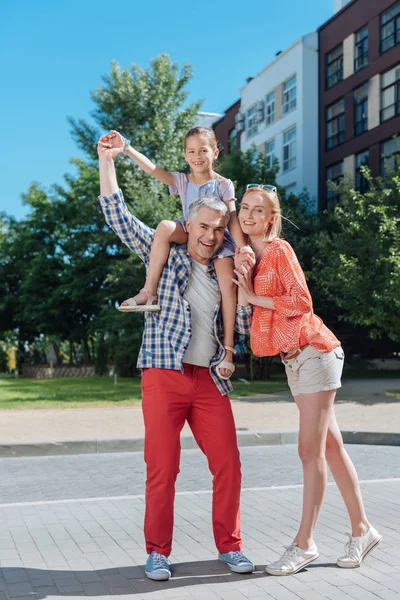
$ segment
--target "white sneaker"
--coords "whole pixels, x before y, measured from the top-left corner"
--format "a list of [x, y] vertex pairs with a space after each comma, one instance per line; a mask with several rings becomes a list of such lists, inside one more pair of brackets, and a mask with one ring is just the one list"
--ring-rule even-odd
[[337, 566], [344, 568], [354, 568], [359, 567], [367, 554], [382, 541], [382, 537], [372, 525], [364, 536], [354, 537], [348, 534], [349, 540], [345, 545], [345, 556], [341, 557], [337, 560]]
[[265, 567], [266, 572], [272, 575], [280, 576], [294, 574], [306, 567], [310, 563], [317, 559], [319, 557], [319, 553], [317, 547], [314, 542], [307, 550], [300, 549], [294, 541], [292, 544], [287, 547], [281, 558], [277, 561]]

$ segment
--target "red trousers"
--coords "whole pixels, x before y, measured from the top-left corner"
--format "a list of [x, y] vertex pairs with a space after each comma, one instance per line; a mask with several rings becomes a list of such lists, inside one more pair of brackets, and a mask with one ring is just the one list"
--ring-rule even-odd
[[147, 553], [154, 551], [169, 556], [172, 544], [175, 484], [180, 462], [180, 433], [187, 420], [198, 445], [207, 457], [209, 468], [213, 476], [212, 519], [214, 538], [218, 551], [223, 553], [241, 549], [239, 506], [240, 502], [241, 468], [234, 421], [230, 401], [227, 395], [221, 396], [211, 377], [207, 368], [184, 364], [184, 372], [162, 369], [144, 369], [142, 383], [142, 406], [145, 426], [146, 500], [144, 531]]

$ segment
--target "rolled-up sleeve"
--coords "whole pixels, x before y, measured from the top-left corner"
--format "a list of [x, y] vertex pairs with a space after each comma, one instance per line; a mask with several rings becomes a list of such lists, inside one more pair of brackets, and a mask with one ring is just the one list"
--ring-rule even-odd
[[119, 192], [108, 196], [99, 196], [99, 201], [107, 223], [113, 230], [124, 244], [136, 254], [147, 264], [148, 262], [152, 243], [154, 238], [154, 230], [143, 223], [128, 210], [121, 189]]
[[252, 314], [253, 310], [251, 305], [245, 306], [237, 305], [236, 318], [235, 328], [238, 333], [245, 334], [249, 334], [251, 326]]

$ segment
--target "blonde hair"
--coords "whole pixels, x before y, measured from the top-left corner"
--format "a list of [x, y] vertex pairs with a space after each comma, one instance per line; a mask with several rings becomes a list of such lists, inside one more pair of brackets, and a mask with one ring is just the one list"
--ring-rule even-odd
[[247, 195], [257, 193], [267, 202], [272, 214], [274, 217], [272, 223], [269, 223], [264, 233], [264, 241], [269, 242], [276, 238], [279, 238], [282, 232], [282, 219], [279, 198], [277, 192], [256, 187], [247, 189], [242, 200], [242, 202]]

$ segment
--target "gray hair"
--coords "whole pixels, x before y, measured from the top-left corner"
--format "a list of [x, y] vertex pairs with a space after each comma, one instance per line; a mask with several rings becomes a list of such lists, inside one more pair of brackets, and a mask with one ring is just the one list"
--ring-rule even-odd
[[189, 208], [187, 220], [191, 222], [195, 219], [200, 209], [204, 207], [219, 213], [225, 217], [226, 225], [229, 223], [230, 217], [230, 213], [228, 208], [226, 204], [221, 200], [215, 196], [209, 195], [205, 195], [193, 201]]

